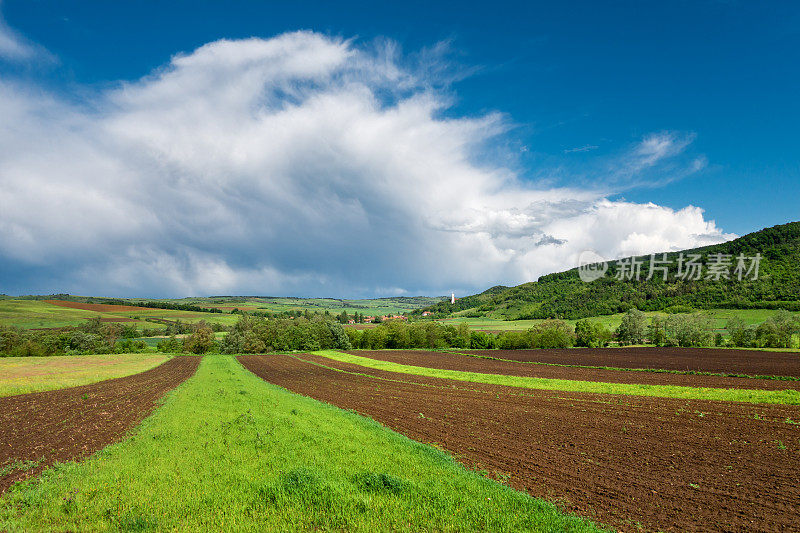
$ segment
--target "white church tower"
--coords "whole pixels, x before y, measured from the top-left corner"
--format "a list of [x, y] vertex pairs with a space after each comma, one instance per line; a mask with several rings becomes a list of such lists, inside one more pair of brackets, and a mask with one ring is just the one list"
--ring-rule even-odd
[[454, 304], [455, 302], [455, 298], [454, 293], [451, 293], [451, 304]]

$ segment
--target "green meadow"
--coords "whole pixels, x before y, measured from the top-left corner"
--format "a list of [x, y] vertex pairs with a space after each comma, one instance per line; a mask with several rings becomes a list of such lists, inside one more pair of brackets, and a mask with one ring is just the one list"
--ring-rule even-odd
[[89, 355], [34, 357], [0, 357], [0, 397], [35, 392], [85, 385], [103, 380], [127, 376], [148, 370], [165, 362], [170, 356], [163, 354], [110, 354], [106, 355]]
[[51, 328], [80, 325], [98, 314], [91, 311], [56, 306], [39, 300], [22, 300], [0, 299], [0, 325], [18, 327], [27, 329], [36, 328]]
[[[252, 311], [266, 311], [274, 313], [297, 310], [323, 313], [327, 311], [332, 314], [339, 314], [344, 311], [351, 315], [356, 312], [367, 315], [378, 315], [397, 314], [428, 306], [441, 301], [444, 297], [393, 297], [369, 299], [309, 298], [293, 297], [261, 296], [217, 296], [215, 297], [195, 297], [179, 299], [153, 300], [179, 304], [187, 304], [199, 306], [230, 308], [237, 308]], [[138, 301], [132, 298], [132, 302]]]

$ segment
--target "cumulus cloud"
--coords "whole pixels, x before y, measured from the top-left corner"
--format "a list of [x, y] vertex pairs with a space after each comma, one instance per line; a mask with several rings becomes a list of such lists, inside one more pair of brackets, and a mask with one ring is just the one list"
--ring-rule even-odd
[[[499, 113], [458, 119], [445, 116], [450, 101], [422, 71], [403, 67], [393, 46], [359, 47], [351, 41], [297, 31], [269, 39], [221, 40], [173, 57], [170, 63], [137, 81], [122, 83], [77, 103], [28, 85], [0, 81], [0, 273], [7, 292], [65, 290], [77, 293], [128, 295], [179, 295], [218, 293], [336, 295], [379, 295], [479, 290], [494, 284], [527, 282], [542, 274], [576, 265], [579, 252], [590, 248], [606, 256], [676, 249], [721, 241], [734, 236], [722, 232], [695, 207], [675, 210], [655, 205], [609, 201], [600, 192], [574, 188], [536, 188], [486, 154], [485, 146], [508, 131], [507, 119]], [[615, 172], [633, 180], [640, 170], [667, 163], [692, 140], [671, 132], [648, 136], [622, 158]]]

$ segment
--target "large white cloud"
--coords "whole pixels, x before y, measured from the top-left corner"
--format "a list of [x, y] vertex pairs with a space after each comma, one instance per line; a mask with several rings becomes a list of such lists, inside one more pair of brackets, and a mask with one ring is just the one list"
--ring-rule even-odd
[[507, 124], [500, 114], [468, 118], [445, 118], [449, 98], [431, 88], [430, 80], [398, 65], [395, 54], [357, 47], [352, 42], [299, 31], [264, 40], [218, 41], [172, 59], [170, 64], [133, 83], [122, 83], [77, 103], [25, 85], [0, 81], [0, 260], [0, 273], [24, 277], [23, 272], [50, 273], [56, 289], [87, 293], [124, 294], [286, 293], [356, 295], [477, 290], [498, 283], [521, 283], [551, 271], [575, 266], [579, 252], [588, 248], [610, 257], [694, 246], [729, 239], [694, 206], [676, 211], [655, 205], [607, 201], [605, 197], [622, 178], [631, 182], [641, 170], [671, 160], [691, 142], [691, 137], [668, 133], [652, 134], [623, 155], [601, 190], [535, 187], [486, 155], [485, 143], [505, 134]]

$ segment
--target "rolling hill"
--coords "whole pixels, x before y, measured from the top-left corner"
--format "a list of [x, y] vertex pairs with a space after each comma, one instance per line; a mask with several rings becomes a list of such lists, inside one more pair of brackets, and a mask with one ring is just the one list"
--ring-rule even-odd
[[[800, 310], [800, 222], [793, 222], [758, 231], [724, 243], [666, 254], [667, 280], [663, 279], [664, 272], [658, 269], [650, 280], [646, 279], [650, 266], [650, 255], [609, 262], [606, 275], [588, 283], [581, 280], [578, 268], [542, 276], [538, 280], [513, 287], [495, 286], [481, 293], [458, 299], [454, 304], [444, 301], [415, 312], [430, 311], [436, 316], [450, 316], [491, 317], [509, 320], [551, 318], [574, 319], [623, 312], [633, 307], [646, 311], [664, 310], [676, 306], [686, 306], [700, 309], [721, 308], [754, 308]], [[680, 253], [687, 259], [692, 254], [701, 256], [695, 260], [703, 265], [700, 280], [677, 278]], [[758, 252], [761, 256], [757, 280], [745, 275], [739, 280], [736, 272], [737, 256], [754, 257]], [[708, 279], [710, 266], [719, 262], [717, 253], [729, 261], [729, 279]], [[639, 280], [627, 278], [632, 259], [641, 262], [641, 276]], [[745, 267], [749, 267], [752, 261], [745, 261]], [[664, 259], [659, 252], [657, 259]]]

